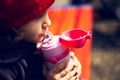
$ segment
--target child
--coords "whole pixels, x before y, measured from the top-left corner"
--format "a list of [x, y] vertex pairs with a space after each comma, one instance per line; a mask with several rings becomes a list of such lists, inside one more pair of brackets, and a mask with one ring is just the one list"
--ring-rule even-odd
[[66, 60], [56, 65], [53, 69], [49, 70], [44, 66], [44, 62], [41, 56], [36, 53], [36, 43], [41, 42], [45, 36], [49, 26], [51, 25], [51, 22], [49, 18], [47, 9], [54, 3], [54, 0], [1, 0], [0, 3], [0, 80], [74, 80], [78, 78], [80, 76], [81, 72], [81, 66], [77, 58], [75, 57], [73, 52], [70, 53], [73, 61], [73, 63], [71, 62], [69, 66], [66, 66], [68, 61]]

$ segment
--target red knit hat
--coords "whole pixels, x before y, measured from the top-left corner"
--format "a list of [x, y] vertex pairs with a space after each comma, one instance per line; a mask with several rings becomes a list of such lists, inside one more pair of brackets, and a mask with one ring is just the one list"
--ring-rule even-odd
[[27, 23], [28, 22], [34, 19], [39, 17], [39, 16], [43, 14], [43, 12], [45, 12], [54, 2], [54, 0], [0, 0], [0, 27], [3, 28], [7, 28], [20, 27]]

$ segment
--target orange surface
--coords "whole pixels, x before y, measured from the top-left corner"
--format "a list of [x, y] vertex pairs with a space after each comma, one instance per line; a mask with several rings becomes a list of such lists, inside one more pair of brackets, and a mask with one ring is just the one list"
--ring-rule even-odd
[[[50, 27], [50, 31], [55, 35], [61, 34], [63, 32], [70, 29], [77, 28], [83, 29], [87, 31], [92, 31], [92, 21], [93, 23], [92, 16], [92, 7], [90, 6], [76, 6], [78, 7], [72, 6], [68, 6], [70, 7], [55, 8], [50, 9], [49, 13], [50, 19], [51, 17], [52, 25]], [[86, 80], [90, 80], [91, 66], [91, 49], [92, 39], [87, 39], [86, 43], [85, 44], [82, 48], [77, 49], [73, 49], [76, 55], [80, 61], [82, 65], [82, 73], [80, 77]]]

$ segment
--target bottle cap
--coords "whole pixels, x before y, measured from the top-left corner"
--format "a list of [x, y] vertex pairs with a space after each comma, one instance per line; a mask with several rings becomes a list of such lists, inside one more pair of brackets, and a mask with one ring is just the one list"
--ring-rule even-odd
[[88, 32], [84, 30], [80, 29], [73, 29], [63, 32], [59, 39], [60, 39], [60, 42], [66, 46], [74, 48], [80, 48], [85, 44], [86, 40], [87, 39], [89, 39], [93, 36], [91, 36], [91, 32]]

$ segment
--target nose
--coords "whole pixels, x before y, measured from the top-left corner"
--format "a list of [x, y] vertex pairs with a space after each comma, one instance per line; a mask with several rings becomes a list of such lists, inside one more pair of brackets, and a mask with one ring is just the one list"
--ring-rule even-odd
[[51, 21], [48, 15], [47, 15], [44, 22], [42, 26], [43, 29], [47, 29], [51, 24]]
[[51, 21], [48, 15], [46, 21], [46, 22], [49, 27], [51, 25]]

